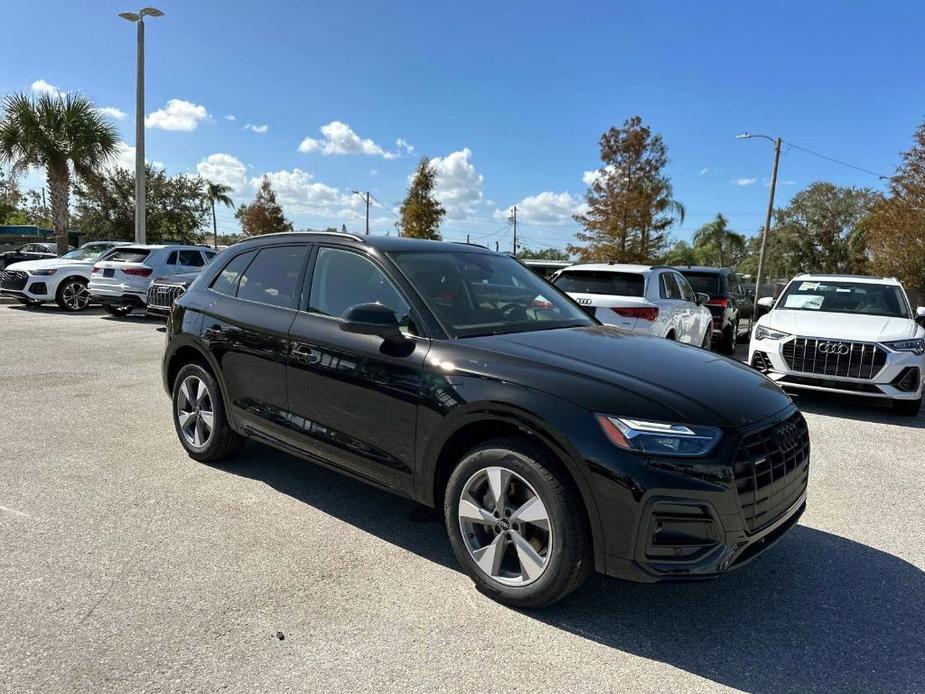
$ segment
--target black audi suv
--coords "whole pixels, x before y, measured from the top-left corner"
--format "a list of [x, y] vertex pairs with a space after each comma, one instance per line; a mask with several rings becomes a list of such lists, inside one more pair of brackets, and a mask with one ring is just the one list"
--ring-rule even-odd
[[711, 578], [749, 561], [794, 525], [805, 508], [809, 455], [807, 424], [786, 394], [767, 378], [742, 364], [704, 350], [599, 324], [565, 295], [513, 259], [473, 245], [331, 233], [283, 233], [242, 242], [221, 253], [176, 301], [169, 317], [162, 373], [179, 441], [194, 460], [227, 461], [249, 437], [442, 510], [452, 549], [479, 589], [497, 600], [520, 607], [545, 606], [574, 590], [592, 570], [620, 578], [649, 582]]

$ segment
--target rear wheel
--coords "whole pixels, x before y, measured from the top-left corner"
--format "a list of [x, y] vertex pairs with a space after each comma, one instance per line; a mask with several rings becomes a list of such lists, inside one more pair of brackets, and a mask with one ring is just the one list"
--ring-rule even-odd
[[73, 312], [85, 310], [89, 304], [91, 296], [87, 288], [87, 281], [79, 277], [66, 278], [60, 285], [56, 293], [56, 303], [63, 310]]
[[712, 346], [712, 330], [708, 327], [707, 327], [701, 346], [705, 350], [710, 351]]
[[900, 415], [907, 416], [917, 416], [920, 411], [922, 403], [922, 397], [915, 400], [892, 400], [891, 405], [894, 412]]
[[122, 305], [110, 304], [104, 304], [103, 307], [105, 311], [114, 316], [119, 317], [125, 316], [132, 312], [133, 306], [129, 304]]
[[736, 345], [735, 332], [731, 325], [727, 325], [722, 332], [718, 347], [718, 351], [726, 355], [730, 355], [734, 354]]
[[560, 599], [580, 586], [592, 568], [590, 541], [582, 503], [571, 482], [544, 450], [519, 439], [498, 439], [486, 443], [469, 452], [452, 473], [447, 486], [444, 505], [445, 522], [454, 553], [479, 590], [495, 600], [520, 608], [539, 608]]
[[244, 442], [244, 438], [235, 432], [228, 423], [221, 391], [214, 377], [201, 365], [193, 363], [181, 368], [174, 381], [172, 394], [173, 418], [178, 438], [190, 457], [201, 462], [215, 462], [227, 458], [238, 450]]

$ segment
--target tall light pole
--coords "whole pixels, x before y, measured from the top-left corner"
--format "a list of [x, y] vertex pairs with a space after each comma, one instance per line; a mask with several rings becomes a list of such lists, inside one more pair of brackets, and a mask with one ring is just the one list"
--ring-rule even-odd
[[756, 282], [755, 294], [753, 300], [753, 310], [751, 323], [754, 323], [757, 312], [759, 293], [761, 283], [767, 239], [772, 218], [774, 199], [776, 187], [780, 154], [782, 141], [780, 137], [773, 138], [766, 135], [746, 133], [735, 136], [739, 139], [763, 138], [773, 143], [775, 148], [775, 152], [769, 189], [769, 197], [764, 228], [763, 228]]
[[120, 17], [137, 25], [136, 68], [136, 125], [135, 149], [135, 199], [136, 203], [135, 218], [135, 243], [144, 245], [146, 241], [145, 170], [144, 131], [144, 17], [158, 17], [163, 16], [164, 12], [152, 7], [145, 7], [136, 13], [130, 12], [119, 13]]
[[365, 192], [365, 195], [358, 190], [354, 190], [353, 193], [365, 199], [366, 215], [365, 234], [369, 236], [369, 221], [370, 199], [370, 195], [369, 191]]

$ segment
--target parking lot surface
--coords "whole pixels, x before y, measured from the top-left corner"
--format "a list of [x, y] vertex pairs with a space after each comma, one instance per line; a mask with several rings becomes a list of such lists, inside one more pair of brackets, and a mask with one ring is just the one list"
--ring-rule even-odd
[[0, 692], [323, 691], [597, 692], [792, 691], [925, 691], [925, 416], [901, 419], [884, 408], [819, 397], [798, 398], [810, 426], [813, 447], [808, 510], [797, 527], [759, 560], [714, 582], [677, 585], [636, 585], [595, 577], [576, 594], [543, 612], [523, 613], [495, 604], [479, 594], [456, 566], [439, 518], [408, 502], [252, 442], [227, 466], [208, 466], [189, 460], [176, 439], [158, 369], [164, 341], [161, 323], [143, 318], [114, 319], [96, 310], [74, 316], [51, 307], [29, 310], [6, 304], [0, 312]]

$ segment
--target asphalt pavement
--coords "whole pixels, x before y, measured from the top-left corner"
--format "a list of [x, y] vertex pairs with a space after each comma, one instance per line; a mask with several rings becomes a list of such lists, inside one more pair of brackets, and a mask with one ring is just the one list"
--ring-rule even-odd
[[252, 442], [227, 466], [208, 466], [189, 460], [176, 439], [158, 369], [164, 341], [162, 323], [139, 317], [114, 319], [97, 310], [78, 315], [0, 304], [0, 692], [177, 692], [181, 691], [472, 692], [925, 691], [925, 417], [897, 418], [886, 408], [808, 395], [797, 399], [809, 423], [813, 447], [808, 510], [797, 527], [759, 560], [714, 582], [677, 585], [638, 585], [595, 577], [573, 596], [545, 611], [524, 614], [483, 598], [457, 568], [440, 521], [413, 504]]

